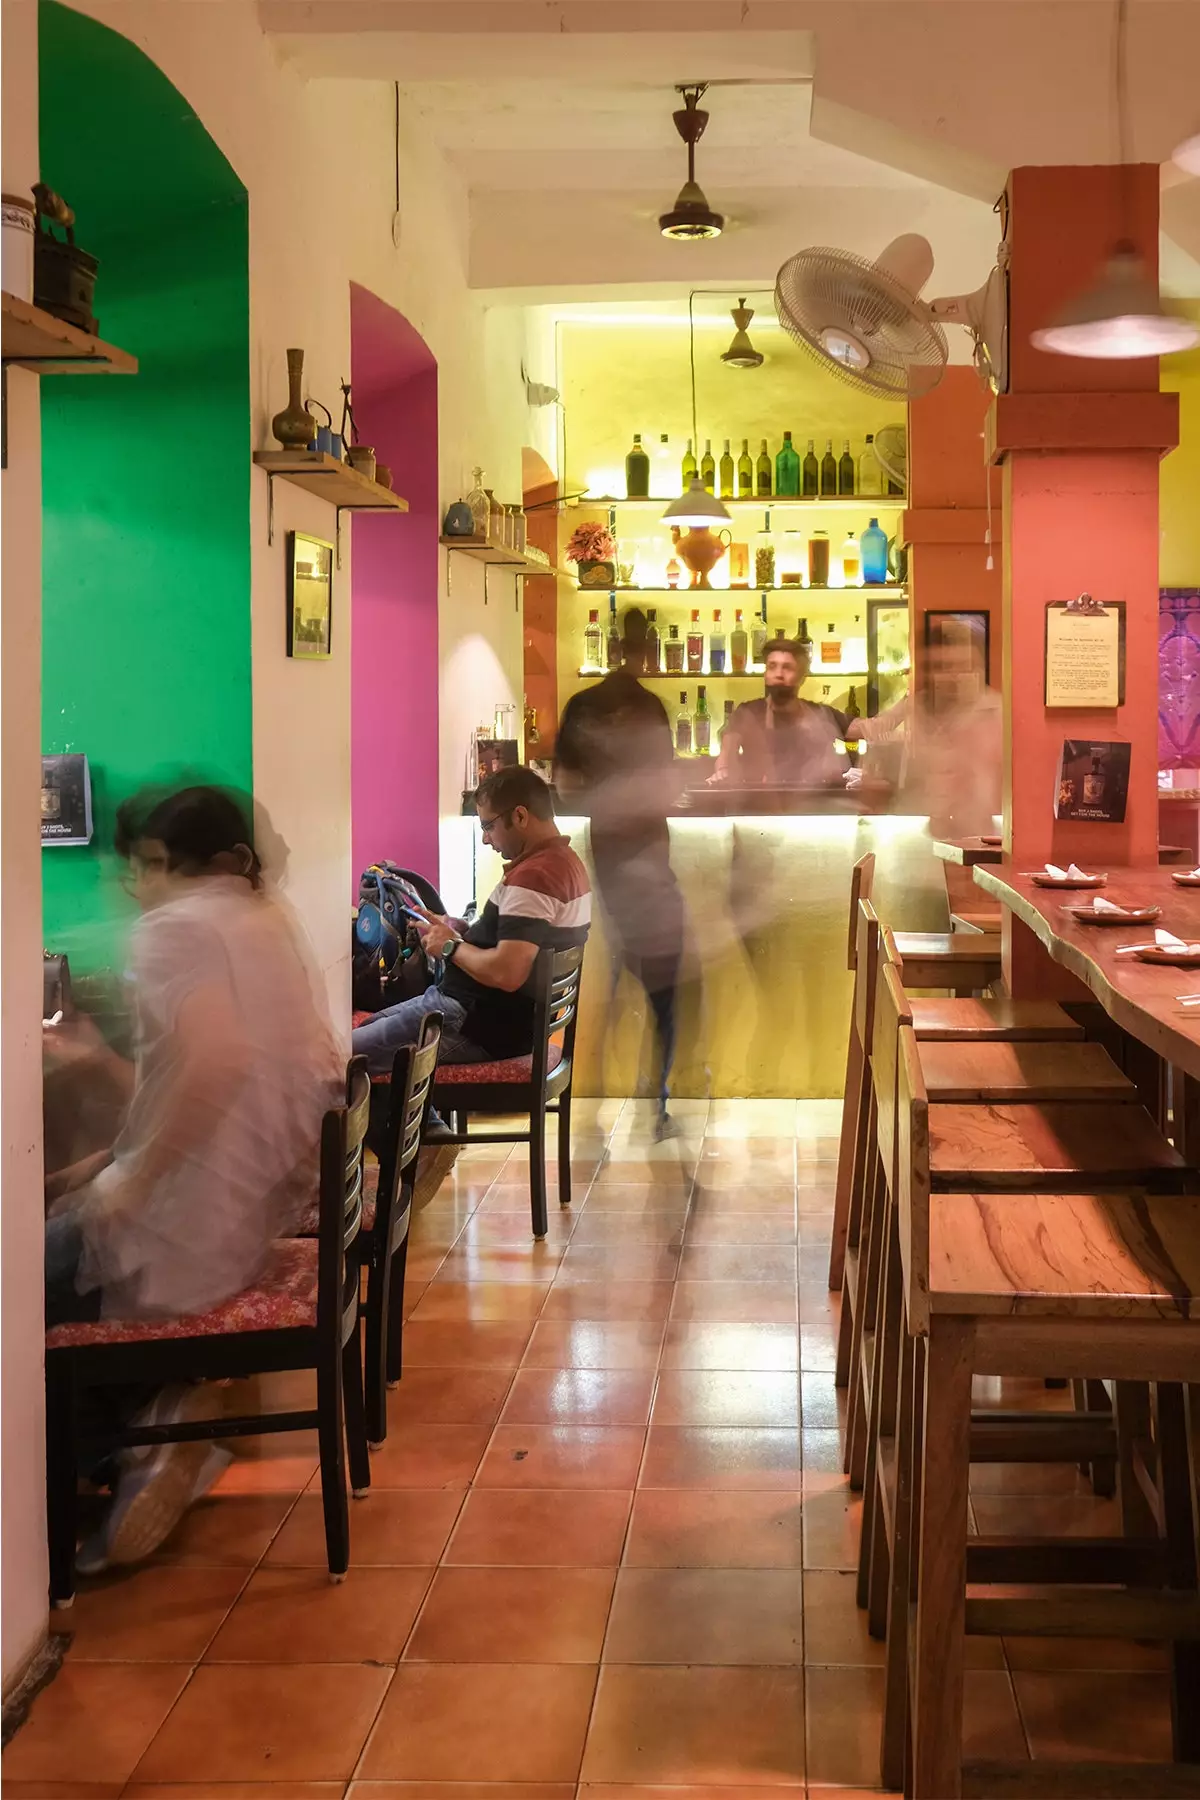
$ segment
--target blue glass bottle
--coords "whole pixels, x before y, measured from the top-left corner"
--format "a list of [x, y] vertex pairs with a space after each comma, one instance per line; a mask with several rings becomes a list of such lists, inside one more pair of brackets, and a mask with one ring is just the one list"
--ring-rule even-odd
[[879, 527], [877, 518], [871, 517], [868, 528], [861, 533], [862, 577], [865, 585], [886, 585], [888, 578], [888, 542], [886, 533]]

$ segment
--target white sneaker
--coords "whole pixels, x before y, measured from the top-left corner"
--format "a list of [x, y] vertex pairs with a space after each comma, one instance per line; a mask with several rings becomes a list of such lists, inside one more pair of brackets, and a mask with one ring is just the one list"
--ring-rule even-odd
[[[117, 1493], [102, 1528], [81, 1546], [76, 1558], [77, 1571], [84, 1574], [98, 1573], [106, 1567], [142, 1561], [161, 1545], [191, 1504], [209, 1490], [232, 1459], [228, 1449], [208, 1441], [202, 1440], [158, 1446], [137, 1446], [124, 1453]], [[210, 1415], [210, 1403], [203, 1386], [166, 1388], [138, 1418], [137, 1423], [179, 1423], [199, 1420]]]

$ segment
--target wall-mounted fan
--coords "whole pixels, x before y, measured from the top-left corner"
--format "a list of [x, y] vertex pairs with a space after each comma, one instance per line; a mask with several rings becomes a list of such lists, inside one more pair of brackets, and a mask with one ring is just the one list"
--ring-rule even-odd
[[873, 445], [876, 457], [884, 473], [903, 493], [907, 494], [907, 431], [905, 426], [892, 423], [875, 430]]
[[942, 319], [965, 326], [975, 341], [975, 363], [984, 379], [1001, 391], [1007, 380], [1007, 249], [1001, 245], [998, 261], [984, 285], [974, 293], [924, 301], [920, 295], [933, 270], [933, 253], [927, 239], [908, 233], [893, 240], [873, 263], [850, 252], [824, 248], [804, 249], [789, 259], [778, 272], [775, 292], [777, 313], [783, 328], [817, 360], [854, 385], [883, 398], [917, 398], [939, 383], [949, 357]]

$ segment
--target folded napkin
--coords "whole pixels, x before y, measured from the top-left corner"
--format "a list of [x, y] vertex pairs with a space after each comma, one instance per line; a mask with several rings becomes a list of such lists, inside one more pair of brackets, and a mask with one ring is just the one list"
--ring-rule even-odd
[[1073, 880], [1089, 880], [1093, 878], [1073, 863], [1066, 870], [1046, 862], [1045, 873], [1053, 879], [1058, 881]]
[[1091, 904], [1094, 911], [1123, 916], [1127, 913], [1127, 909], [1097, 894]]
[[1184, 941], [1173, 934], [1158, 927], [1155, 932], [1156, 946], [1161, 949], [1173, 951], [1181, 951], [1194, 955], [1200, 955], [1200, 943]]

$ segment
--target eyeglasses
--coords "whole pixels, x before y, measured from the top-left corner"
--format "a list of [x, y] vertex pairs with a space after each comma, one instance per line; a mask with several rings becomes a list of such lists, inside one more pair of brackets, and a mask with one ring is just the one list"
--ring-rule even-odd
[[492, 833], [498, 825], [503, 824], [506, 828], [511, 826], [512, 820], [512, 811], [510, 810], [487, 819], [479, 815], [481, 834], [485, 839], [490, 837]]

